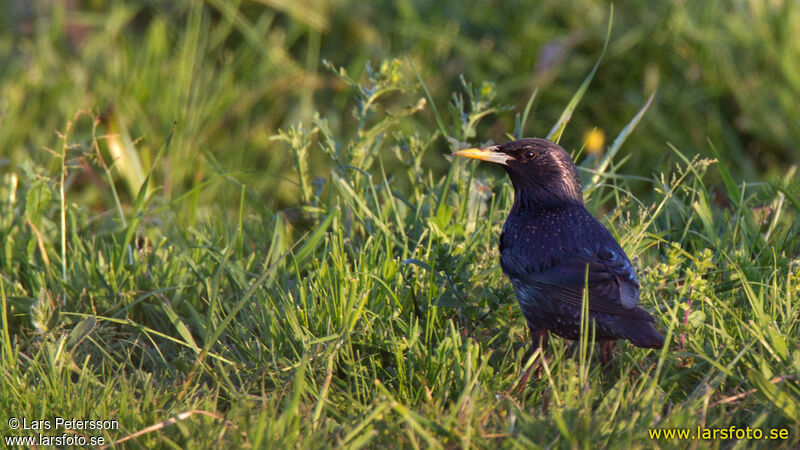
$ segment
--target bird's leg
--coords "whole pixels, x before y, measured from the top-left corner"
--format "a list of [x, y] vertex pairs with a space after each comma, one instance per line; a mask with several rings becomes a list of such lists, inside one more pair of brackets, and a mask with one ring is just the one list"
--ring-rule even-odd
[[613, 352], [615, 345], [615, 340], [605, 340], [601, 342], [601, 362], [605, 365], [609, 363], [613, 358]]
[[[544, 351], [547, 346], [548, 331], [545, 329], [535, 329], [529, 326], [529, 329], [531, 334], [532, 344], [522, 360], [526, 362], [534, 353], [538, 348], [540, 351], [540, 358], [543, 358], [544, 356]], [[530, 376], [531, 372], [535, 369], [537, 370], [537, 378], [541, 377], [541, 359], [527, 369], [517, 385], [517, 395], [520, 395]]]
[[543, 351], [547, 348], [548, 330], [542, 329], [535, 330], [529, 327], [534, 347], [534, 349], [537, 348], [541, 349]]

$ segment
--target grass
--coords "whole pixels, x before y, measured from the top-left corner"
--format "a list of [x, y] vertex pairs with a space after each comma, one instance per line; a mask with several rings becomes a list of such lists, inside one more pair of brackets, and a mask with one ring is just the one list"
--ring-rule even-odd
[[[0, 128], [0, 145], [10, 150], [0, 183], [0, 410], [19, 418], [116, 419], [121, 427], [98, 434], [131, 447], [616, 447], [685, 446], [677, 440], [651, 440], [648, 430], [675, 427], [789, 429], [789, 439], [769, 443], [792, 448], [800, 443], [799, 271], [800, 191], [794, 171], [778, 165], [794, 133], [792, 110], [782, 102], [798, 89], [791, 81], [791, 24], [800, 14], [790, 5], [777, 12], [748, 3], [716, 19], [709, 7], [667, 5], [642, 17], [646, 26], [664, 11], [673, 32], [630, 25], [640, 6], [619, 7], [609, 39], [608, 11], [598, 2], [578, 2], [596, 22], [579, 53], [554, 69], [567, 74], [558, 83], [537, 74], [538, 92], [523, 88], [531, 79], [511, 70], [531, 55], [512, 51], [530, 36], [503, 6], [485, 17], [488, 24], [504, 16], [513, 32], [494, 36], [509, 49], [481, 60], [468, 28], [463, 35], [434, 23], [445, 12], [405, 2], [398, 6], [402, 19], [387, 30], [407, 54], [402, 58], [351, 59], [328, 49], [373, 13], [360, 33], [379, 28], [389, 14], [355, 8], [347, 20], [332, 6], [327, 15], [271, 1], [273, 9], [210, 1], [179, 6], [132, 4], [79, 13], [56, 9], [32, 35], [18, 42], [4, 34], [3, 46], [36, 47], [34, 62], [11, 64], [0, 85], [7, 100]], [[613, 231], [635, 263], [643, 285], [641, 302], [668, 336], [669, 347], [657, 352], [623, 344], [611, 369], [601, 367], [596, 349], [553, 338], [541, 375], [518, 393], [505, 394], [541, 355], [525, 358], [529, 338], [511, 288], [498, 267], [496, 242], [514, 193], [501, 171], [445, 156], [453, 147], [511, 135], [545, 134], [550, 129], [578, 159], [588, 207]], [[671, 68], [655, 97], [638, 85], [653, 62], [628, 49], [637, 41], [677, 50], [710, 78], [680, 95]], [[735, 100], [742, 116], [752, 119], [772, 105], [776, 114], [738, 130], [720, 99], [749, 99], [761, 90], [736, 78], [763, 75], [758, 58], [772, 58], [787, 69], [770, 74], [776, 88], [759, 100]], [[101, 28], [72, 51], [54, 38], [69, 29], [66, 18]], [[592, 121], [616, 139], [598, 154], [582, 139]], [[578, 20], [554, 4], [529, 20], [536, 24]], [[467, 61], [462, 80], [433, 73], [439, 60]], [[776, 53], [750, 54], [732, 71], [736, 47], [752, 43]], [[750, 144], [771, 156], [752, 169], [740, 161]], [[761, 441], [709, 440], [699, 446], [756, 447]], [[53, 80], [22, 69], [49, 73], [60, 60], [68, 67]], [[734, 37], [724, 52], [703, 52], [722, 37]], [[668, 53], [655, 63], [668, 68], [681, 65]], [[782, 36], [766, 33], [770, 24], [786, 22]], [[634, 76], [616, 78], [632, 61]], [[614, 103], [618, 91], [628, 92], [627, 101]], [[487, 11], [453, 11], [453, 18]], [[96, 83], [75, 84], [81, 73]], [[428, 36], [412, 47], [412, 36]], [[758, 17], [756, 27], [741, 21]]]

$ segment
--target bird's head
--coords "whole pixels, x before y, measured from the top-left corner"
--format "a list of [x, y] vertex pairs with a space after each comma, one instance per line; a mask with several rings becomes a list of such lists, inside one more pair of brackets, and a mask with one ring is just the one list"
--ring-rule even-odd
[[539, 205], [562, 203], [583, 203], [581, 186], [575, 165], [567, 152], [557, 144], [546, 139], [536, 138], [526, 138], [499, 145], [456, 151], [453, 155], [476, 159], [500, 164], [506, 171], [513, 184], [518, 200], [524, 200]]

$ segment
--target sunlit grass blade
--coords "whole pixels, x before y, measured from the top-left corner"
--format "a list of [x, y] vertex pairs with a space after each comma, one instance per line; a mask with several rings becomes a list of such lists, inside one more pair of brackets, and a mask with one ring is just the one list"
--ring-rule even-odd
[[591, 185], [595, 185], [600, 181], [601, 175], [605, 173], [609, 165], [620, 149], [622, 145], [633, 131], [649, 108], [656, 94], [655, 91], [648, 99], [644, 105], [624, 128], [622, 129], [597, 166], [595, 175], [591, 178]]
[[602, 50], [595, 64], [581, 85], [572, 97], [559, 118], [545, 138], [555, 142], [559, 142], [566, 126], [569, 122], [578, 104], [585, 94], [604, 56], [610, 40], [613, 20], [614, 9], [612, 5], [609, 9], [609, 18], [606, 36]]

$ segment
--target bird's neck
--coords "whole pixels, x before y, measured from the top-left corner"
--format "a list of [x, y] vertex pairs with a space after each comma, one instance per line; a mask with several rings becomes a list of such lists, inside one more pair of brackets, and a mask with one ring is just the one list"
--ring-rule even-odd
[[533, 213], [540, 211], [567, 208], [584, 205], [581, 190], [570, 186], [551, 187], [549, 189], [544, 189], [540, 187], [515, 187], [515, 196], [512, 210], [519, 212]]

